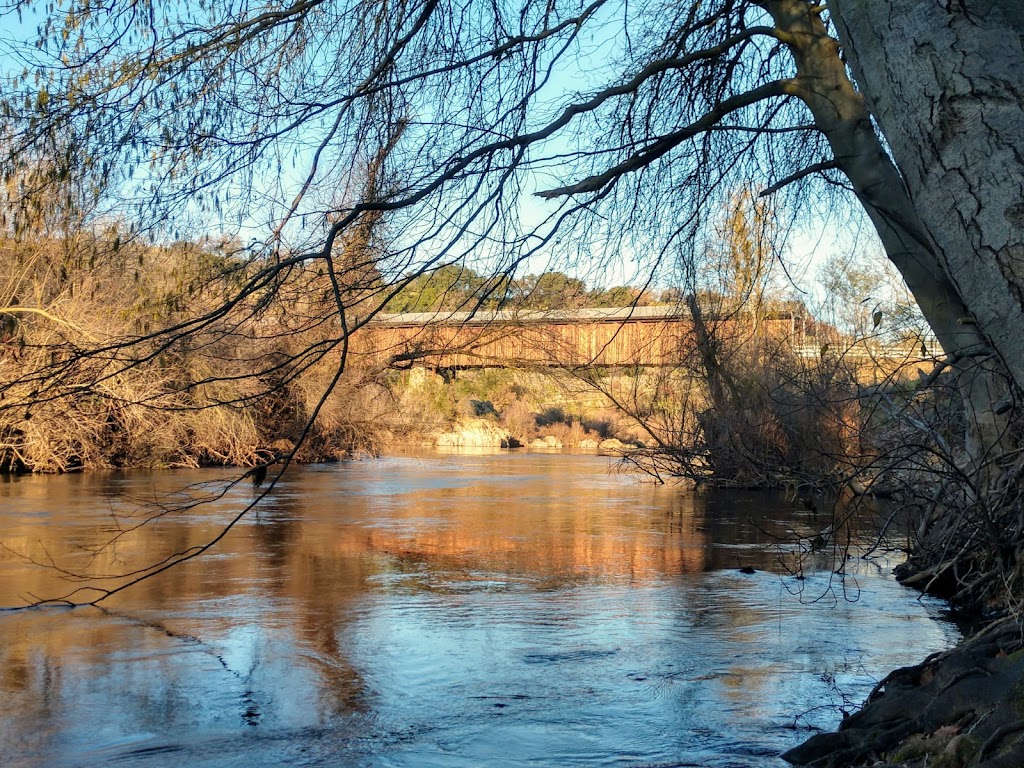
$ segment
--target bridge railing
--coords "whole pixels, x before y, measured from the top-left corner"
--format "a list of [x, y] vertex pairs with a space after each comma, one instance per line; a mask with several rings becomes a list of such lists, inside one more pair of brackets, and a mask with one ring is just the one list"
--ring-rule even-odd
[[832, 355], [849, 359], [860, 359], [864, 360], [875, 359], [917, 361], [924, 361], [940, 358], [946, 353], [936, 340], [927, 340], [910, 343], [885, 344], [874, 342], [861, 342], [831, 345], [819, 343], [805, 343], [792, 346], [793, 353], [803, 359], [820, 359], [825, 356]]

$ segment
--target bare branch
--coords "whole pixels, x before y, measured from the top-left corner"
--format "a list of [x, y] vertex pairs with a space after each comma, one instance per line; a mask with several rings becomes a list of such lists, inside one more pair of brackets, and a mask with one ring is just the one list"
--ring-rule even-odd
[[726, 99], [698, 120], [683, 128], [659, 138], [623, 162], [600, 174], [594, 175], [574, 184], [536, 193], [539, 197], [550, 198], [598, 191], [620, 177], [646, 167], [662, 157], [681, 144], [707, 131], [724, 117], [740, 109], [769, 99], [790, 95], [795, 81], [781, 80], [766, 84], [748, 92]]
[[767, 197], [777, 192], [788, 185], [798, 182], [811, 175], [823, 172], [827, 170], [834, 170], [839, 168], [837, 161], [833, 160], [829, 160], [813, 164], [801, 170], [789, 175], [768, 187], [759, 193], [759, 197]]

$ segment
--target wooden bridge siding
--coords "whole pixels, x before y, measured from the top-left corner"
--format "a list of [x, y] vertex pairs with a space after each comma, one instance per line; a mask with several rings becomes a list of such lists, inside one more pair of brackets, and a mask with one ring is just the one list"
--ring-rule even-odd
[[[623, 322], [563, 322], [492, 326], [453, 326], [440, 324], [420, 326], [368, 326], [353, 335], [350, 353], [354, 360], [373, 365], [388, 365], [393, 359], [410, 360], [414, 364], [440, 368], [462, 368], [536, 366], [554, 367], [591, 366], [613, 367], [632, 366], [669, 366], [678, 363], [695, 345], [691, 324], [686, 319], [673, 320], [631, 320]], [[768, 320], [764, 332], [778, 338], [791, 333], [790, 319]], [[737, 325], [731, 321], [724, 321], [725, 326]]]

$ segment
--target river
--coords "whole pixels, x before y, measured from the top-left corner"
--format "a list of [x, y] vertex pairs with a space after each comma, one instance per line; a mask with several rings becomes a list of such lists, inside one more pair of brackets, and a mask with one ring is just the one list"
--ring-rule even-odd
[[[812, 555], [801, 575], [794, 575], [793, 545], [776, 543], [794, 531], [813, 534], [830, 515], [804, 509], [780, 496], [740, 492], [700, 494], [646, 484], [610, 471], [610, 460], [586, 455], [495, 454], [402, 456], [290, 470], [261, 506], [206, 555], [118, 594], [99, 608], [48, 608], [0, 614], [0, 764], [12, 768], [35, 766], [409, 766], [782, 766], [776, 755], [819, 729], [836, 727], [842, 706], [858, 703], [885, 672], [957, 642], [957, 629], [941, 618], [942, 606], [896, 584], [890, 560], [850, 558], [845, 579], [832, 575], [830, 557]], [[26, 558], [105, 573], [154, 560], [203, 540], [237, 512], [253, 492], [242, 486], [188, 514], [169, 513], [97, 554], [93, 549], [130, 524], [132, 509], [208, 491], [225, 472], [205, 470], [8, 478], [0, 488], [0, 606], [75, 588]]]

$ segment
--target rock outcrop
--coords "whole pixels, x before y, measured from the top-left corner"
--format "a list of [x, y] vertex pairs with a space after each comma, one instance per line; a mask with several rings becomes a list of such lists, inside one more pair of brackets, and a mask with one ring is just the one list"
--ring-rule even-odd
[[785, 753], [782, 758], [795, 765], [816, 768], [853, 768], [864, 765], [885, 768], [1019, 768], [1024, 765], [1024, 624], [1005, 619], [951, 650], [933, 655], [917, 666], [898, 669], [879, 684], [862, 709], [842, 722], [838, 732], [815, 735], [803, 744]]
[[438, 447], [484, 447], [507, 448], [518, 447], [518, 441], [505, 429], [496, 423], [483, 418], [472, 418], [459, 421], [452, 431], [437, 435], [435, 442]]

